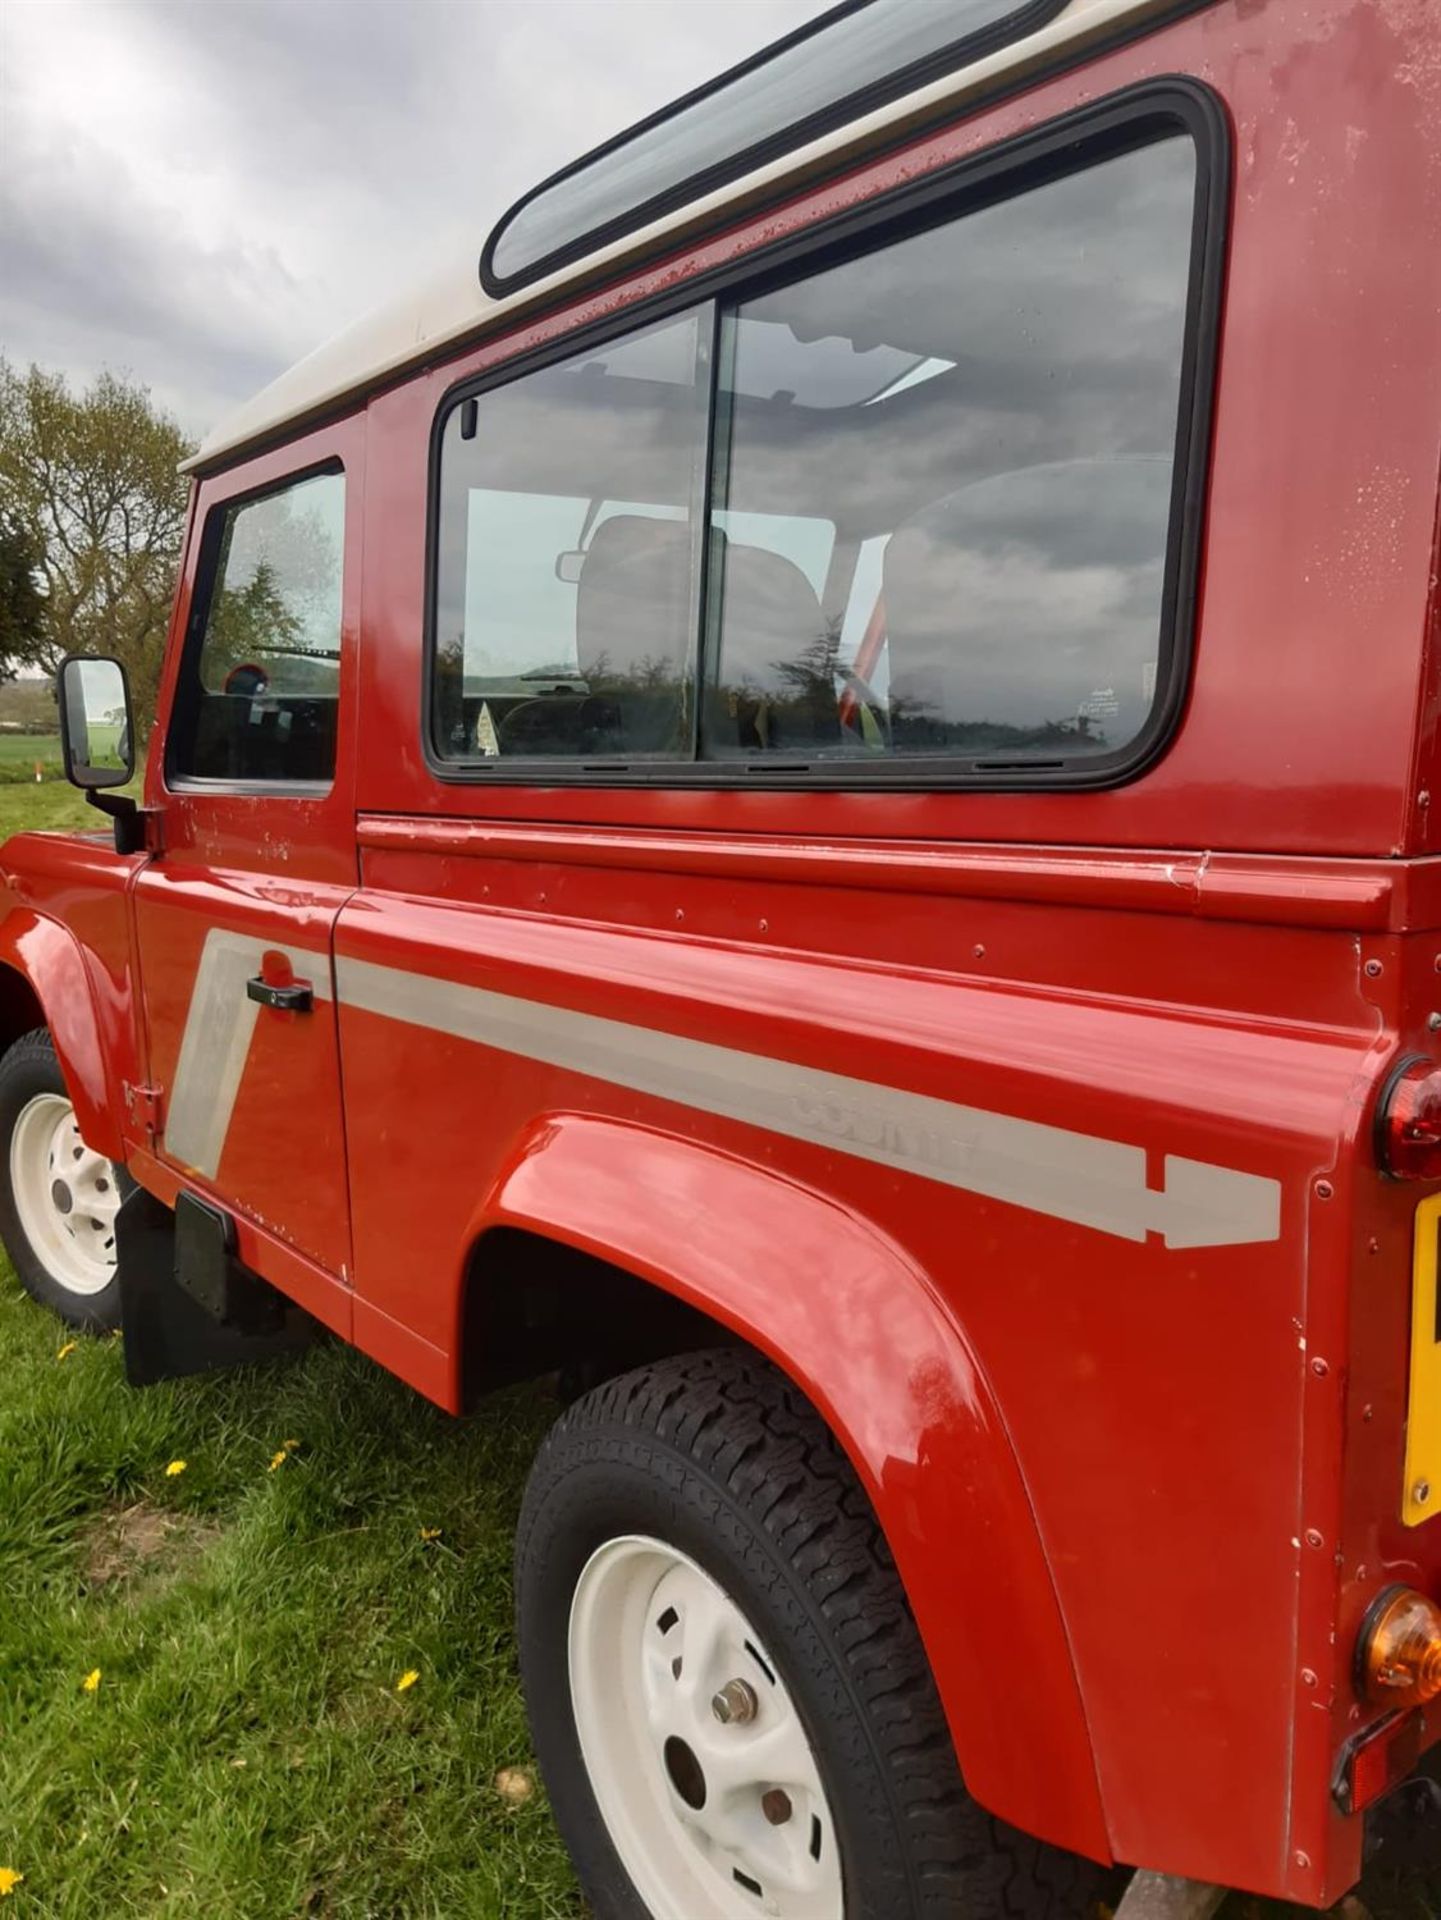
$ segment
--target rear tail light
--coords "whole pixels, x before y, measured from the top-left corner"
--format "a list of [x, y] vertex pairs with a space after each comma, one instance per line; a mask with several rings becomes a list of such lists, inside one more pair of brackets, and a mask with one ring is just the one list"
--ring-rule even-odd
[[1398, 1710], [1420, 1707], [1441, 1695], [1441, 1606], [1419, 1592], [1401, 1587], [1384, 1592], [1374, 1603], [1363, 1626], [1359, 1650], [1358, 1675], [1362, 1693], [1372, 1703]]
[[1397, 1179], [1441, 1179], [1441, 1068], [1432, 1060], [1414, 1056], [1398, 1065], [1383, 1091], [1377, 1114], [1377, 1155], [1384, 1170]]

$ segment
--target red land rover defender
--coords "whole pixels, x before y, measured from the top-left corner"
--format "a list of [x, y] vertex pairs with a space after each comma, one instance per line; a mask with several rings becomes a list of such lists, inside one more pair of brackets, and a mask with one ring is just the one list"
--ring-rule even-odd
[[475, 259], [311, 356], [202, 447], [142, 803], [103, 789], [128, 777], [135, 725], [114, 663], [71, 660], [62, 675], [68, 766], [115, 818], [106, 836], [21, 834], [0, 853], [0, 1229], [29, 1288], [79, 1325], [122, 1324], [134, 1381], [273, 1349], [319, 1322], [457, 1412], [497, 1379], [561, 1368], [578, 1392], [536, 1461], [517, 1544], [518, 1638], [540, 1760], [593, 1911], [609, 1920], [903, 1920], [1078, 1912], [1107, 1863], [1142, 1868], [1129, 1900], [1199, 1914], [1228, 1886], [1325, 1906], [1357, 1880], [1368, 1815], [1441, 1727], [1441, 985], [1441, 56], [1428, 0], [870, 0], [845, 6], [542, 185], [506, 215]]

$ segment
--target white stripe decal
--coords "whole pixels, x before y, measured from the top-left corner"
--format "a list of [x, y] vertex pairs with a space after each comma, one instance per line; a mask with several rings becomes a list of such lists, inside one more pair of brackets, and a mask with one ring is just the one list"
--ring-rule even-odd
[[1162, 1191], [1148, 1189], [1143, 1148], [647, 1028], [340, 956], [336, 978], [341, 1003], [689, 1106], [1133, 1241], [1158, 1230], [1169, 1248], [1239, 1245], [1279, 1239], [1281, 1189], [1278, 1180], [1167, 1154]]
[[212, 927], [207, 934], [197, 970], [165, 1118], [164, 1149], [173, 1159], [212, 1179], [219, 1166], [260, 1009], [246, 994], [246, 980], [259, 973], [265, 953], [284, 953], [295, 975], [308, 983], [317, 1001], [331, 999], [329, 955]]

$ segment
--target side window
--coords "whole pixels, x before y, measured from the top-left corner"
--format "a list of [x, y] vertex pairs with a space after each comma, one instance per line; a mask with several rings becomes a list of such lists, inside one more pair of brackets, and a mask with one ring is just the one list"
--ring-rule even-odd
[[204, 609], [192, 624], [172, 728], [169, 771], [172, 778], [303, 785], [329, 782], [334, 773], [338, 710], [344, 528], [344, 476], [338, 472], [324, 472], [216, 512], [219, 523], [206, 528]]
[[528, 756], [583, 758], [586, 762], [692, 757], [696, 598], [696, 528], [703, 477], [709, 329], [692, 313], [534, 372], [452, 408], [441, 435], [432, 748], [441, 759], [476, 762]]
[[868, 780], [1095, 783], [1141, 766], [1180, 709], [1196, 550], [1188, 511], [1204, 462], [1206, 320], [1216, 301], [1223, 178], [1200, 110], [1179, 100], [1137, 111], [1135, 135], [1055, 133], [1012, 177], [958, 175], [948, 205], [883, 202], [855, 240], [811, 252], [813, 270], [757, 279], [679, 315], [569, 353], [452, 402], [441, 420], [433, 555], [431, 751], [473, 775], [533, 780], [538, 757], [563, 778], [660, 774], [672, 781], [760, 776], [862, 786]]
[[[1126, 749], [1147, 727], [1166, 663], [1165, 583], [1191, 264], [1196, 151], [1189, 137], [1173, 137], [1104, 160], [734, 307], [722, 321], [715, 521], [733, 529], [714, 544], [707, 632], [709, 685], [701, 705], [703, 755], [751, 761], [943, 759], [963, 770], [1085, 759]], [[824, 587], [798, 554], [751, 533], [758, 516], [783, 510], [829, 523], [852, 562]]]

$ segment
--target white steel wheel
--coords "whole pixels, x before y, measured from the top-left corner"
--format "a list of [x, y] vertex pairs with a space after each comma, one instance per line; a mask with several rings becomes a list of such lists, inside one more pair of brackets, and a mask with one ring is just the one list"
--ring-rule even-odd
[[35, 1255], [53, 1282], [70, 1294], [86, 1298], [102, 1294], [116, 1278], [116, 1218], [122, 1198], [116, 1170], [108, 1158], [85, 1146], [70, 1101], [62, 1095], [41, 1091], [27, 1101], [17, 1116], [10, 1135], [9, 1176], [16, 1215]]
[[742, 1610], [692, 1559], [656, 1538], [630, 1534], [610, 1540], [593, 1553], [580, 1574], [571, 1606], [568, 1641], [571, 1703], [586, 1771], [616, 1852], [655, 1920], [843, 1920], [844, 1902], [839, 1842], [815, 1754], [777, 1667]]
[[529, 1720], [554, 1813], [594, 1920], [1066, 1920], [1087, 1920], [1103, 1887], [1096, 1870], [1006, 1828], [967, 1795], [921, 1641], [874, 1511], [818, 1412], [761, 1356], [731, 1346], [671, 1356], [610, 1377], [572, 1404], [545, 1438], [529, 1478], [516, 1541], [516, 1627]]

